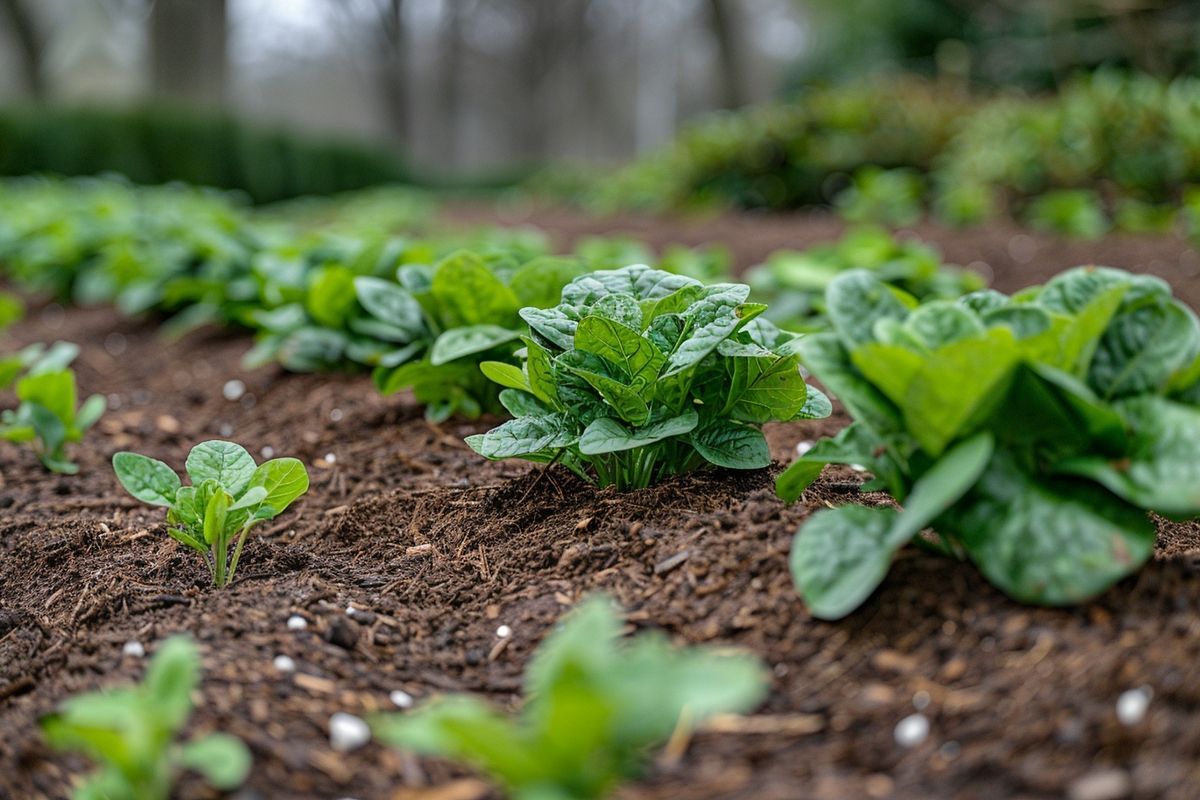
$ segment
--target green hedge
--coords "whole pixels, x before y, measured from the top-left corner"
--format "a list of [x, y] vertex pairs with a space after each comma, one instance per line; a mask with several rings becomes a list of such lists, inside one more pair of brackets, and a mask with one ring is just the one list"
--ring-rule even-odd
[[350, 142], [315, 139], [249, 125], [228, 116], [159, 108], [142, 108], [127, 110], [19, 108], [0, 111], [0, 176], [45, 173], [73, 176], [116, 172], [137, 183], [154, 184], [175, 181], [244, 191], [258, 204], [310, 194], [328, 194], [382, 183], [410, 181], [411, 174], [397, 158], [381, 150]]

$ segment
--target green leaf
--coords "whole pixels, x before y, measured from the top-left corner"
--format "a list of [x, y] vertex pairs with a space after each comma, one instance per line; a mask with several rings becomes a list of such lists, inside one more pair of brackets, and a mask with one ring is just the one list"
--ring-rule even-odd
[[832, 403], [828, 397], [819, 390], [807, 385], [805, 403], [793, 418], [810, 420], [825, 419], [832, 415], [833, 411]]
[[223, 733], [215, 733], [187, 743], [180, 750], [179, 762], [181, 767], [199, 773], [215, 788], [223, 790], [231, 790], [241, 785], [248, 775], [252, 764], [250, 752], [240, 739]]
[[520, 334], [516, 331], [494, 325], [471, 325], [451, 329], [441, 334], [435, 342], [430, 353], [430, 362], [435, 365], [440, 365], [466, 356], [484, 352], [519, 338]]
[[854, 419], [862, 421], [878, 432], [883, 433], [901, 430], [903, 426], [899, 411], [885, 396], [854, 369], [849, 356], [835, 334], [823, 333], [804, 336], [797, 345], [802, 361], [838, 399]]
[[517, 366], [507, 363], [495, 361], [485, 361], [480, 364], [480, 369], [484, 375], [492, 381], [502, 386], [523, 391], [531, 391], [530, 384], [524, 372]]
[[268, 461], [257, 467], [249, 483], [250, 489], [260, 487], [266, 491], [266, 494], [259, 505], [272, 510], [271, 518], [283, 512], [298, 498], [307, 492], [309, 487], [309, 476], [303, 463], [296, 458], [276, 458]]
[[862, 506], [847, 506], [817, 513], [801, 528], [794, 541], [790, 562], [796, 585], [813, 615], [818, 618], [832, 620], [841, 618], [855, 609], [876, 589], [886, 575], [895, 552], [945, 512], [971, 489], [987, 466], [994, 450], [994, 442], [988, 433], [975, 436], [951, 449], [915, 484], [902, 512]]
[[214, 480], [233, 496], [238, 496], [245, 490], [256, 470], [254, 459], [242, 446], [232, 442], [217, 440], [210, 440], [193, 447], [186, 460], [185, 468], [193, 483], [198, 485], [210, 480]]
[[867, 344], [854, 351], [851, 357], [856, 367], [901, 409], [907, 429], [931, 456], [939, 456], [952, 440], [982, 422], [1003, 400], [1020, 358], [1017, 343], [1011, 331], [1005, 328], [990, 328], [980, 337], [953, 342], [920, 357], [897, 345]]
[[1000, 451], [995, 456], [970, 494], [939, 523], [954, 532], [976, 565], [991, 582], [1018, 601], [1047, 605], [1067, 605], [1087, 600], [1138, 568], [1152, 554], [1156, 532], [1145, 512], [1121, 502], [1105, 491], [1077, 481], [1035, 478], [1022, 471], [1010, 456]]
[[890, 287], [865, 270], [850, 270], [839, 275], [832, 281], [826, 293], [826, 303], [830, 320], [841, 341], [852, 349], [874, 340], [875, 324], [882, 319], [892, 319], [902, 321], [908, 316], [909, 309]]
[[1116, 403], [1117, 411], [1128, 421], [1131, 431], [1130, 446], [1122, 457], [1108, 458], [1101, 455], [1081, 456], [1056, 464], [1057, 472], [1082, 476], [1095, 480], [1126, 501], [1168, 516], [1187, 518], [1200, 514], [1200, 409], [1155, 396], [1141, 396]]
[[738, 284], [716, 284], [705, 288], [704, 295], [693, 303], [683, 314], [689, 325], [684, 337], [670, 354], [663, 377], [675, 375], [699, 363], [750, 318], [743, 308], [750, 287]]
[[206, 504], [203, 520], [203, 530], [205, 542], [211, 546], [220, 541], [226, 530], [226, 525], [230, 504], [230, 496], [223, 490], [219, 490], [212, 492]]
[[573, 340], [578, 322], [578, 314], [572, 316], [562, 306], [548, 309], [524, 308], [520, 309], [520, 317], [529, 325], [532, 330], [550, 343], [563, 350], [570, 350], [573, 346]]
[[305, 307], [311, 317], [323, 326], [330, 328], [340, 328], [345, 322], [356, 301], [355, 276], [350, 269], [336, 264], [317, 269], [313, 275], [306, 298]]
[[466, 443], [479, 454], [493, 460], [542, 454], [569, 446], [578, 438], [569, 419], [564, 414], [550, 414], [542, 417], [524, 417], [510, 420], [484, 434], [466, 437]]
[[1200, 326], [1192, 312], [1176, 300], [1162, 305], [1146, 306], [1118, 313], [1109, 324], [1091, 362], [1088, 381], [1101, 397], [1107, 399], [1128, 396], [1143, 392], [1157, 392], [1165, 387], [1174, 373], [1190, 364], [1200, 348]]
[[442, 260], [436, 267], [430, 291], [441, 312], [441, 325], [443, 329], [469, 325], [493, 325], [512, 328], [521, 305], [514, 292], [491, 272], [480, 257], [473, 253], [460, 251]]
[[795, 418], [805, 406], [808, 390], [800, 371], [799, 360], [796, 356], [780, 357], [771, 355], [766, 357], [736, 358], [730, 360], [731, 374], [726, 407], [733, 418], [741, 421], [761, 424], [774, 420], [785, 420]]
[[187, 636], [173, 636], [165, 641], [151, 660], [146, 672], [142, 688], [163, 725], [170, 731], [175, 731], [182, 727], [192, 711], [191, 694], [198, 684], [201, 666], [199, 653], [195, 644]]
[[692, 432], [690, 439], [699, 454], [709, 462], [718, 466], [735, 469], [759, 469], [770, 465], [771, 461], [769, 449], [765, 438], [759, 429], [716, 417]]
[[905, 320], [903, 326], [926, 348], [933, 350], [951, 343], [981, 335], [985, 327], [976, 315], [952, 301], [933, 301], [924, 304], [913, 310]]
[[575, 336], [574, 344], [577, 349], [591, 353], [604, 359], [621, 370], [631, 384], [648, 384], [654, 381], [666, 360], [665, 356], [651, 342], [637, 331], [617, 321], [599, 316], [587, 316], [579, 323]]
[[176, 494], [181, 486], [180, 478], [166, 463], [130, 452], [119, 452], [113, 456], [113, 467], [119, 482], [132, 496], [141, 501], [153, 505], [170, 507], [175, 501]]
[[893, 509], [848, 505], [815, 513], [799, 530], [792, 545], [790, 561], [794, 582], [810, 613], [818, 619], [835, 620], [846, 616], [865, 601], [886, 576], [895, 550], [886, 540], [898, 514]]
[[426, 324], [421, 306], [409, 291], [392, 282], [370, 276], [360, 276], [354, 279], [355, 292], [359, 303], [375, 318], [399, 331], [404, 338], [396, 339], [403, 342], [426, 335]]
[[74, 420], [77, 401], [76, 379], [74, 373], [68, 370], [38, 373], [28, 376], [17, 382], [16, 394], [19, 400], [38, 405], [44, 408], [65, 425], [69, 425]]
[[75, 419], [75, 427], [80, 436], [91, 428], [100, 418], [107, 408], [107, 401], [105, 397], [97, 394], [87, 398], [79, 409]]
[[690, 409], [677, 416], [632, 430], [618, 421], [610, 418], [599, 418], [588, 425], [579, 440], [579, 448], [582, 453], [592, 455], [623, 451], [646, 446], [671, 437], [686, 435], [695, 429], [699, 421], [697, 413]]
[[546, 308], [556, 305], [560, 299], [562, 288], [572, 280], [587, 272], [586, 266], [578, 259], [544, 256], [530, 261], [517, 270], [510, 281], [510, 287], [516, 296], [520, 305], [541, 308]]
[[528, 378], [531, 392], [541, 401], [550, 405], [556, 405], [558, 396], [552, 361], [549, 352], [535, 341], [529, 338], [523, 338], [527, 349], [525, 368]]

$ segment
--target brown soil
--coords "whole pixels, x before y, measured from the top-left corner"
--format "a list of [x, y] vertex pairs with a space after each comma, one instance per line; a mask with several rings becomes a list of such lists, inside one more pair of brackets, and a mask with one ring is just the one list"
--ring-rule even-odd
[[[9, 337], [18, 343], [64, 337], [84, 346], [78, 369], [84, 389], [111, 394], [115, 406], [76, 452], [83, 471], [73, 479], [47, 476], [27, 451], [0, 444], [0, 798], [64, 797], [85, 763], [47, 751], [36, 733], [36, 719], [69, 694], [139, 678], [143, 664], [121, 652], [129, 639], [153, 646], [170, 633], [189, 630], [203, 646], [205, 675], [193, 730], [223, 729], [246, 740], [256, 764], [241, 798], [445, 798], [479, 796], [473, 784], [457, 784], [458, 794], [421, 794], [414, 787], [440, 785], [465, 773], [441, 762], [411, 759], [373, 744], [349, 754], [334, 753], [327, 742], [329, 715], [390, 709], [388, 692], [474, 691], [505, 705], [517, 703], [523, 665], [557, 618], [584, 594], [602, 588], [619, 598], [638, 628], [663, 628], [680, 641], [749, 647], [774, 668], [774, 690], [760, 714], [727, 730], [698, 734], [679, 763], [658, 763], [624, 798], [908, 798], [1197, 797], [1200, 781], [1200, 526], [1162, 523], [1158, 559], [1092, 603], [1069, 611], [1022, 607], [994, 591], [971, 567], [912, 550], [904, 551], [883, 586], [858, 612], [836, 625], [810, 619], [791, 587], [786, 557], [792, 533], [811, 510], [855, 496], [861, 477], [849, 470], [828, 472], [802, 503], [787, 508], [773, 497], [769, 472], [700, 474], [620, 497], [520, 463], [487, 464], [460, 442], [487, 422], [429, 425], [408, 397], [379, 398], [362, 376], [295, 376], [268, 369], [245, 373], [238, 362], [248, 343], [238, 336], [202, 332], [168, 345], [147, 325], [122, 321], [107, 310], [38, 311]], [[125, 497], [107, 465], [114, 450], [135, 449], [179, 466], [190, 444], [218, 435], [306, 460], [315, 479], [308, 497], [250, 542], [234, 587], [210, 590], [201, 564], [166, 536], [161, 513]], [[1034, 237], [1033, 260], [1021, 265], [1011, 258], [1013, 230], [952, 233], [923, 229], [961, 263], [988, 257], [1002, 288], [1014, 289], [1078, 261], [1141, 267], [1166, 276], [1196, 305], [1195, 251], [1172, 239], [1117, 239], [1087, 246]], [[722, 219], [704, 224], [588, 223], [562, 216], [546, 220], [561, 237], [617, 227], [660, 242], [723, 239], [745, 266], [773, 247], [802, 245], [836, 233], [836, 224], [823, 217]], [[833, 432], [846, 420], [774, 427], [769, 433], [776, 456], [786, 461], [796, 442]], [[1154, 692], [1146, 718], [1132, 727], [1119, 723], [1114, 708], [1122, 691], [1145, 686]], [[912, 750], [897, 746], [892, 729], [918, 707], [931, 720], [930, 736]], [[235, 377], [246, 383], [248, 400], [226, 401], [221, 387]], [[282, 675], [271, 664], [278, 654], [291, 655], [299, 669]], [[209, 797], [196, 782], [184, 782], [180, 797]], [[286, 629], [293, 613], [310, 621], [306, 632]], [[496, 637], [501, 623], [514, 629], [509, 640]]]

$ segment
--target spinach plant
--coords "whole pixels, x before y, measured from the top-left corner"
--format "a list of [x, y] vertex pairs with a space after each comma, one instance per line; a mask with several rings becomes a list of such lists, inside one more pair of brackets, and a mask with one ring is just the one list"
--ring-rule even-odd
[[216, 440], [199, 444], [190, 451], [185, 464], [192, 486], [182, 486], [179, 476], [166, 463], [138, 454], [120, 451], [113, 458], [114, 470], [122, 486], [135, 498], [151, 505], [167, 507], [168, 534], [178, 541], [201, 554], [217, 587], [224, 587], [233, 581], [246, 537], [254, 524], [277, 517], [309, 488], [309, 478], [303, 463], [294, 458], [277, 458], [258, 465], [244, 448], [232, 442]]
[[895, 552], [910, 541], [974, 562], [990, 582], [1019, 601], [1056, 606], [1084, 601], [1138, 568], [1151, 555], [1156, 535], [1148, 511], [1172, 518], [1191, 518], [1200, 510], [1200, 324], [1163, 281], [1107, 268], [1076, 268], [1009, 298], [993, 290], [921, 305], [866, 272], [852, 272], [835, 279], [826, 298], [835, 331], [806, 337], [798, 346], [804, 361], [855, 419], [834, 438], [821, 441], [779, 477], [777, 487], [784, 500], [795, 500], [827, 463], [863, 464], [875, 475], [867, 489], [887, 489], [904, 510], [850, 505], [816, 513], [797, 533], [790, 558], [796, 585], [815, 616], [834, 619], [856, 609], [883, 579]]
[[78, 466], [71, 461], [66, 450], [68, 444], [78, 443], [106, 410], [106, 401], [102, 395], [92, 395], [79, 405], [75, 373], [68, 367], [78, 354], [78, 347], [72, 343], [59, 342], [49, 348], [33, 345], [12, 356], [0, 360], [0, 390], [15, 385], [15, 393], [19, 404], [16, 409], [0, 412], [0, 439], [12, 442], [31, 444], [46, 469], [61, 474], [77, 474]]
[[738, 284], [705, 285], [696, 280], [640, 265], [582, 275], [563, 288], [560, 305], [545, 310], [530, 306], [520, 311], [531, 332], [524, 339], [523, 368], [500, 362], [483, 362], [482, 372], [506, 388], [499, 397], [515, 418], [486, 433], [465, 440], [475, 451], [490, 459], [521, 458], [537, 462], [558, 462], [590, 482], [623, 490], [645, 487], [669, 475], [684, 473], [706, 464], [737, 469], [768, 467], [771, 456], [760, 426], [768, 421], [822, 418], [832, 410], [825, 396], [805, 384], [795, 352], [797, 338], [758, 318], [766, 306], [746, 302], [750, 287]]
[[232, 736], [215, 732], [180, 744], [176, 742], [193, 709], [192, 695], [199, 682], [201, 663], [195, 644], [186, 636], [168, 638], [151, 661], [141, 685], [75, 696], [64, 702], [58, 712], [43, 718], [40, 725], [48, 742], [54, 749], [80, 752], [101, 766], [99, 770], [73, 792], [73, 800], [167, 800], [180, 771], [189, 770], [202, 774], [215, 789], [232, 789], [244, 782], [252, 760], [244, 743]]
[[458, 251], [431, 267], [411, 265], [399, 269], [398, 282], [362, 276], [354, 282], [359, 302], [372, 315], [378, 333], [394, 332], [394, 339], [407, 341], [407, 362], [380, 365], [373, 376], [378, 389], [387, 395], [408, 387], [426, 407], [426, 416], [433, 421], [441, 421], [456, 413], [473, 418], [485, 413], [501, 413], [496, 387], [480, 373], [479, 364], [486, 360], [512, 361], [523, 327], [520, 315], [522, 306], [544, 307], [555, 304], [564, 284], [586, 271], [582, 263], [574, 259], [538, 257], [521, 264], [504, 256], [488, 258], [469, 251]]
[[386, 743], [422, 753], [464, 761], [488, 773], [517, 800], [590, 800], [607, 796], [621, 780], [637, 774], [648, 760], [648, 751], [683, 726], [696, 727], [715, 714], [749, 712], [764, 698], [768, 682], [758, 660], [748, 655], [721, 655], [698, 648], [676, 649], [661, 635], [647, 633], [622, 642], [621, 621], [605, 598], [591, 598], [575, 611], [541, 646], [525, 672], [526, 704], [513, 718], [472, 697], [460, 695], [438, 698], [412, 713], [379, 717], [372, 726], [377, 736]]

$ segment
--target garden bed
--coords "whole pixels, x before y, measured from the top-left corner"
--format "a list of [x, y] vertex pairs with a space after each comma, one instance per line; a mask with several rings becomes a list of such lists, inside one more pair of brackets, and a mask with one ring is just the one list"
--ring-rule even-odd
[[[17, 343], [65, 338], [83, 346], [77, 366], [83, 388], [118, 400], [78, 452], [80, 476], [47, 476], [29, 451], [0, 447], [0, 798], [63, 797], [83, 762], [50, 753], [36, 734], [36, 719], [69, 694], [138, 677], [142, 662], [121, 652], [129, 640], [152, 646], [172, 631], [191, 631], [203, 648], [205, 673], [195, 726], [240, 735], [252, 749], [255, 765], [242, 798], [410, 798], [463, 772], [372, 745], [345, 755], [328, 746], [329, 715], [391, 709], [390, 692], [480, 691], [500, 703], [516, 702], [526, 659], [561, 614], [590, 590], [606, 589], [623, 603], [635, 627], [664, 629], [680, 640], [750, 648], [774, 669], [773, 691], [760, 715], [696, 737], [681, 758], [663, 759], [647, 779], [624, 790], [628, 798], [956, 797], [1194, 797], [1200, 788], [1200, 680], [1200, 525], [1161, 523], [1156, 560], [1091, 604], [1073, 610], [1036, 610], [1009, 601], [966, 566], [909, 549], [866, 605], [840, 624], [812, 621], [793, 590], [786, 557], [795, 528], [812, 510], [854, 498], [862, 477], [849, 469], [829, 470], [799, 504], [787, 507], [775, 498], [769, 472], [700, 474], [627, 495], [594, 491], [564, 472], [482, 460], [461, 441], [490, 422], [429, 424], [411, 398], [379, 398], [366, 376], [289, 375], [272, 368], [245, 373], [238, 363], [249, 343], [242, 337], [205, 332], [165, 345], [150, 325], [125, 322], [110, 311], [49, 308], [12, 329]], [[212, 590], [199, 563], [167, 537], [161, 515], [125, 496], [107, 464], [114, 450], [133, 449], [178, 466], [190, 444], [213, 437], [233, 437], [257, 456], [265, 446], [308, 463], [314, 486], [290, 513], [256, 531], [231, 589]], [[1097, 262], [1163, 275], [1186, 303], [1200, 307], [1200, 258], [1184, 241], [1123, 236], [1096, 243], [1066, 242], [1003, 227], [957, 233], [922, 227], [952, 261], [990, 263], [998, 289], [1017, 289], [1077, 263]], [[744, 268], [778, 247], [800, 247], [835, 235], [839, 224], [824, 216], [731, 218], [679, 224], [541, 214], [535, 220], [563, 239], [601, 231], [625, 231], [656, 244], [724, 242]], [[833, 433], [848, 420], [837, 414], [831, 420], [768, 427], [773, 455], [786, 463], [798, 442]], [[1119, 695], [1142, 686], [1154, 691], [1144, 720], [1124, 725], [1115, 714]], [[909, 749], [896, 744], [894, 726], [919, 709], [932, 723], [927, 738]], [[483, 796], [474, 784], [464, 783], [436, 799]], [[459, 221], [480, 221], [489, 213], [465, 208], [453, 212]], [[281, 673], [272, 662], [279, 654], [293, 658], [297, 670]], [[243, 381], [246, 393], [227, 400], [230, 380]], [[205, 796], [199, 784], [185, 783], [181, 796]], [[308, 620], [305, 631], [287, 628], [293, 614]]]

